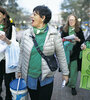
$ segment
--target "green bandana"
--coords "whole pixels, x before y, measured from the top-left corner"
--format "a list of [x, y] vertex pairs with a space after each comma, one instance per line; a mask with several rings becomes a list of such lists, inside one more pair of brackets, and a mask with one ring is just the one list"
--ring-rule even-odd
[[0, 31], [3, 31], [4, 25], [1, 24], [0, 27]]
[[37, 34], [44, 33], [47, 26], [47, 23], [43, 28], [39, 29], [35, 27], [33, 27], [34, 33]]
[[70, 26], [69, 29], [69, 35], [75, 34], [74, 28]]

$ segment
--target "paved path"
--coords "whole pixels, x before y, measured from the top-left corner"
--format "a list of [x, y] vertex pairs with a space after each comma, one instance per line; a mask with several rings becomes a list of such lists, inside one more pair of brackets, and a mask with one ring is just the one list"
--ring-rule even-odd
[[54, 90], [53, 92], [52, 99], [50, 100], [90, 100], [90, 90], [87, 90], [79, 88], [80, 82], [80, 71], [78, 74], [77, 87], [76, 86], [77, 91], [77, 95], [76, 96], [72, 96], [71, 93], [71, 89], [68, 87], [61, 88], [61, 81], [62, 83], [61, 77], [61, 73], [57, 72], [55, 76]]
[[[52, 98], [51, 100], [90, 100], [90, 90], [87, 90], [79, 88], [80, 80], [80, 71], [78, 75], [77, 88], [76, 86], [77, 92], [78, 94], [76, 96], [72, 96], [71, 93], [71, 89], [68, 87], [61, 88], [61, 85], [62, 81], [61, 76], [62, 76], [60, 72], [56, 72], [55, 77], [54, 86]], [[4, 100], [5, 96], [5, 88], [3, 84], [3, 93], [2, 91], [3, 100]], [[29, 98], [28, 100], [30, 100]]]

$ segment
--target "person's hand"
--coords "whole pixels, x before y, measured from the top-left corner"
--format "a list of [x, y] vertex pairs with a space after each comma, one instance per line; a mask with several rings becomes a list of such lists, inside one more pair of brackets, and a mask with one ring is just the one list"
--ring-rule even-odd
[[6, 36], [2, 34], [0, 36], [0, 40], [5, 41], [6, 40]]
[[82, 50], [85, 50], [86, 49], [86, 45], [84, 44], [82, 44], [81, 47]]
[[11, 44], [11, 42], [6, 36], [2, 34], [1, 36], [0, 34], [0, 40], [4, 41], [5, 42], [9, 45]]
[[66, 81], [66, 84], [68, 82], [69, 78], [67, 75], [63, 75], [62, 79]]
[[75, 40], [76, 41], [80, 42], [80, 40], [76, 35]]
[[21, 72], [18, 72], [17, 74], [17, 78], [21, 78]]

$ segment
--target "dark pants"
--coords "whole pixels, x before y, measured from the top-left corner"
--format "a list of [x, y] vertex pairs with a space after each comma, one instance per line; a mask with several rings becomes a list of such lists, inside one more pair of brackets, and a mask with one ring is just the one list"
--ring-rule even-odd
[[7, 74], [5, 72], [5, 60], [2, 60], [0, 63], [0, 95], [2, 91], [2, 83], [4, 78], [6, 90], [6, 98], [11, 98], [11, 94], [9, 85], [12, 80], [15, 79], [15, 73], [11, 73]]
[[52, 93], [53, 89], [53, 82], [49, 84], [42, 87], [41, 88], [39, 81], [38, 83], [37, 90], [28, 89], [31, 99], [32, 100], [51, 100]]

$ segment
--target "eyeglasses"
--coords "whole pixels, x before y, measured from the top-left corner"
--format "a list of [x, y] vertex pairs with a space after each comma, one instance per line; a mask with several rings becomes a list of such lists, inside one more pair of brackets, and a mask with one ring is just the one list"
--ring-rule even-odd
[[75, 19], [69, 19], [69, 21], [75, 21]]

